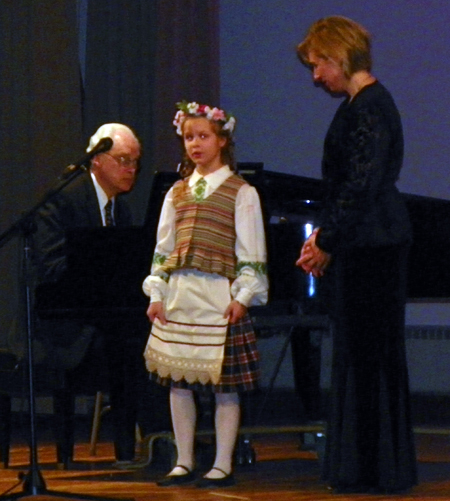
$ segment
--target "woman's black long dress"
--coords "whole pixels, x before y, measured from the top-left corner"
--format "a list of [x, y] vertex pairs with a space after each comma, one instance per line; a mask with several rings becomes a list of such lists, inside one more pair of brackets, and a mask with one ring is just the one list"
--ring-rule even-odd
[[346, 99], [339, 107], [326, 135], [322, 168], [326, 191], [317, 245], [332, 255], [330, 274], [333, 284], [334, 309], [333, 362], [326, 450], [324, 460], [324, 478], [331, 487], [365, 492], [378, 491], [393, 492], [410, 488], [417, 483], [416, 459], [410, 413], [408, 376], [404, 336], [406, 289], [406, 263], [411, 234], [408, 214], [396, 186], [403, 159], [403, 137], [400, 116], [391, 95], [378, 81], [361, 90], [352, 100]]

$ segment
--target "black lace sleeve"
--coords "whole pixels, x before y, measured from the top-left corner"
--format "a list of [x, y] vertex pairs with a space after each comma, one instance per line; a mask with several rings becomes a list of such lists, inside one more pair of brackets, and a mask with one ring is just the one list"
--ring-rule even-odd
[[[318, 245], [324, 250], [331, 253], [337, 248], [357, 239], [359, 234], [364, 231], [364, 226], [376, 223], [370, 220], [376, 215], [380, 192], [393, 186], [398, 176], [397, 162], [393, 158], [396, 154], [393, 148], [392, 127], [384, 114], [375, 106], [346, 104], [339, 109], [331, 125], [325, 142], [323, 166], [323, 175], [328, 191], [320, 223], [321, 231], [318, 238]], [[403, 148], [403, 141], [400, 134], [399, 138], [398, 153], [400, 165]]]

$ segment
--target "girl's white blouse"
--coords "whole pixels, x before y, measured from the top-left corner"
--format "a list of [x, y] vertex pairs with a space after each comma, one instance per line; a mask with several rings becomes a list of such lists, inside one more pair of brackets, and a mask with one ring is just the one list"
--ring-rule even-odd
[[[268, 298], [268, 281], [264, 266], [267, 260], [264, 228], [260, 201], [256, 189], [248, 184], [244, 184], [237, 193], [235, 216], [236, 239], [235, 250], [238, 263], [246, 263], [239, 267], [238, 275], [231, 286], [231, 296], [246, 307], [265, 304]], [[168, 257], [175, 247], [175, 208], [173, 204], [173, 189], [171, 188], [165, 198], [162, 209], [157, 232], [157, 242], [154, 256], [161, 258]], [[159, 270], [158, 259], [154, 258], [151, 273], [145, 280], [143, 284], [144, 293], [150, 297], [151, 302], [162, 301], [167, 295], [167, 277]], [[233, 173], [228, 166], [224, 166], [220, 169], [204, 177], [207, 183], [205, 194], [205, 199], [218, 188]], [[228, 279], [219, 275], [203, 273], [196, 270], [183, 270], [183, 275], [188, 274], [187, 279], [195, 280], [195, 276], [206, 276], [213, 280], [228, 282]], [[189, 185], [192, 189], [201, 176], [195, 169], [189, 181]]]

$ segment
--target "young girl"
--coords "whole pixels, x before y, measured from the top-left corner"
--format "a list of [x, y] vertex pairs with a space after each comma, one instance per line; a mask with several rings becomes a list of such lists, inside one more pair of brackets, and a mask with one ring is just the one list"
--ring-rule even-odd
[[255, 189], [234, 173], [233, 142], [234, 118], [222, 110], [199, 104], [182, 102], [173, 122], [183, 141], [185, 157], [195, 168], [192, 175], [175, 183], [166, 196], [161, 213], [151, 273], [142, 285], [151, 302], [147, 312], [153, 327], [145, 353], [147, 367], [153, 379], [164, 385], [170, 385], [170, 406], [177, 450], [177, 466], [157, 484], [166, 486], [190, 483], [196, 480], [194, 449], [196, 410], [193, 391], [207, 390], [215, 394], [216, 457], [212, 468], [196, 484], [200, 487], [220, 487], [233, 485], [232, 458], [240, 421], [239, 392], [254, 390], [259, 376], [259, 361], [254, 333], [247, 311], [247, 306], [265, 304], [267, 300], [266, 252], [264, 230], [259, 198]]

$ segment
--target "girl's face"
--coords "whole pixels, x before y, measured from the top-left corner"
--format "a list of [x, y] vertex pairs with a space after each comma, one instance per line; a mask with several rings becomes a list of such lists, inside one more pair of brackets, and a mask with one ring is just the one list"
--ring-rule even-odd
[[345, 75], [342, 65], [339, 62], [332, 59], [322, 57], [318, 55], [312, 50], [308, 55], [308, 59], [312, 72], [314, 82], [320, 84], [332, 93], [340, 93], [347, 92], [349, 81]]
[[218, 135], [212, 123], [204, 117], [193, 117], [186, 119], [183, 125], [183, 135], [184, 145], [188, 156], [196, 165], [200, 173], [210, 173], [215, 171], [223, 166], [221, 159], [221, 149], [225, 146], [227, 139]]

